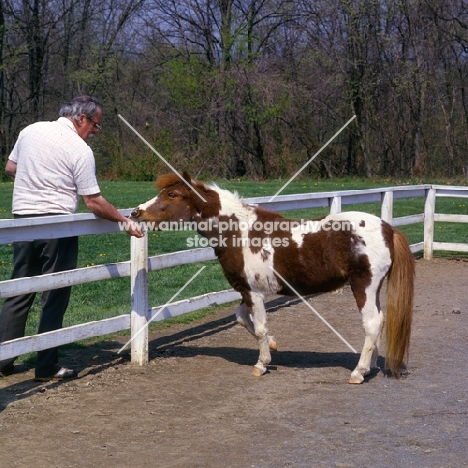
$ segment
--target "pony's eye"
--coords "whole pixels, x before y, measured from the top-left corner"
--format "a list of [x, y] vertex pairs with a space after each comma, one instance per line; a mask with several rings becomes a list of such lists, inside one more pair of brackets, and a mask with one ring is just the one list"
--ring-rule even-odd
[[169, 192], [167, 195], [167, 197], [172, 199], [176, 198], [176, 194], [172, 192]]

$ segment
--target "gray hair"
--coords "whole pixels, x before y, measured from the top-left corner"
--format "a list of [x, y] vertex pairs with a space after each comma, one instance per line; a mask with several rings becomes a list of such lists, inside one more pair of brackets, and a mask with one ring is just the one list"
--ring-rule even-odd
[[92, 119], [100, 109], [102, 112], [102, 105], [100, 101], [93, 97], [84, 95], [83, 96], [79, 96], [66, 103], [61, 107], [59, 112], [59, 116], [71, 118], [77, 121], [83, 113], [87, 118]]

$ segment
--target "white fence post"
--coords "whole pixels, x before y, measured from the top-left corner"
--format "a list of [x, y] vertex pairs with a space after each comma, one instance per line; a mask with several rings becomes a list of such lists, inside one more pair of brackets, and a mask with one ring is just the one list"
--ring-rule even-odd
[[424, 214], [424, 230], [423, 253], [424, 259], [428, 260], [432, 260], [433, 256], [434, 225], [435, 204], [436, 198], [436, 189], [432, 188], [426, 191], [426, 196]]
[[131, 318], [130, 322], [131, 330], [131, 362], [138, 365], [145, 365], [148, 361], [148, 322], [149, 318], [148, 295], [148, 249], [147, 236], [145, 232], [145, 236], [141, 238], [131, 237]]
[[341, 197], [339, 196], [334, 196], [333, 198], [329, 199], [329, 206], [330, 214], [334, 214], [342, 212], [341, 211]]
[[381, 219], [391, 224], [393, 223], [393, 191], [385, 191], [382, 196], [381, 213]]

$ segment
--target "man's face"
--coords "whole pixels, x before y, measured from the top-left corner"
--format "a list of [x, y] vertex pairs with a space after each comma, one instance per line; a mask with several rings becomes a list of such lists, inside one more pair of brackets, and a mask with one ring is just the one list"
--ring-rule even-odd
[[102, 111], [98, 110], [92, 119], [88, 118], [85, 114], [82, 114], [77, 122], [77, 131], [80, 137], [86, 142], [90, 135], [98, 133], [101, 128]]

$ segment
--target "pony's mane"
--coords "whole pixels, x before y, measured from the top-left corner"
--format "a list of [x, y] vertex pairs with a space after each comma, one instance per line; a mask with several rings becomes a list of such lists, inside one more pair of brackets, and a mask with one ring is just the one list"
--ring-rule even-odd
[[244, 203], [242, 198], [238, 193], [237, 191], [230, 191], [226, 189], [220, 188], [216, 183], [212, 182], [207, 186], [218, 193], [223, 199], [228, 200], [234, 203], [237, 203], [243, 205]]
[[252, 212], [252, 208], [245, 204], [242, 198], [237, 191], [231, 191], [224, 189], [220, 188], [217, 184], [212, 182], [207, 186], [211, 189], [218, 193], [220, 199], [222, 210], [225, 214], [232, 213], [236, 213], [238, 216], [247, 217], [251, 216]]

